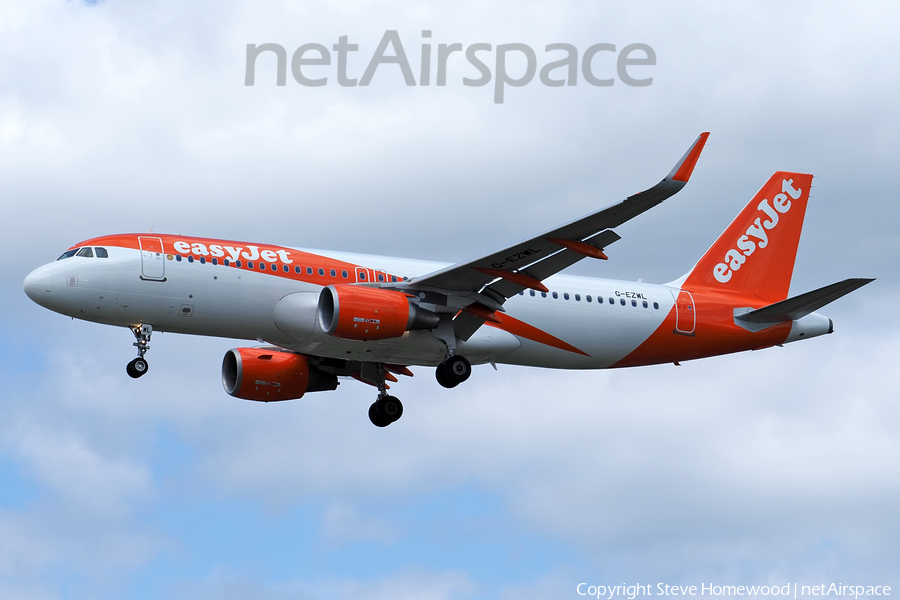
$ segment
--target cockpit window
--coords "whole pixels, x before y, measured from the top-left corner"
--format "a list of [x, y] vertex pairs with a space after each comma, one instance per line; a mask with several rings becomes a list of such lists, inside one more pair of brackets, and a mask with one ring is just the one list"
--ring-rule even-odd
[[77, 256], [82, 257], [93, 258], [93, 253], [92, 248], [88, 247], [83, 247], [85, 248], [82, 248], [78, 251]]
[[106, 248], [101, 247], [97, 247], [93, 250], [95, 250], [95, 254], [97, 258], [108, 258], [108, 252]]
[[67, 251], [60, 256], [57, 260], [61, 260], [73, 257], [78, 251], [78, 248]]

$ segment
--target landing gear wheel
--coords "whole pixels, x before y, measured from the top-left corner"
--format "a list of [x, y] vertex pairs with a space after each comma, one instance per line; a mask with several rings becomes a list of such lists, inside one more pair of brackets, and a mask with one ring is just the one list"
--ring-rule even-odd
[[442, 363], [436, 367], [435, 374], [437, 380], [440, 385], [445, 388], [451, 389], [457, 386], [459, 382], [453, 380], [445, 373], [446, 363]]
[[403, 413], [403, 408], [402, 404], [398, 398], [391, 396], [385, 396], [376, 403], [376, 410], [378, 411], [391, 423], [399, 420]]
[[461, 383], [467, 380], [471, 374], [472, 371], [470, 362], [463, 356], [454, 355], [445, 362], [445, 368], [451, 379], [456, 381], [457, 383]]
[[450, 357], [444, 362], [436, 368], [436, 378], [441, 385], [446, 388], [452, 388], [467, 380], [471, 374], [471, 363], [464, 357], [456, 355]]
[[149, 367], [147, 361], [139, 356], [127, 364], [126, 371], [129, 376], [136, 379], [144, 375], [147, 371]]
[[380, 427], [385, 427], [392, 422], [384, 415], [381, 412], [378, 408], [378, 402], [374, 402], [370, 407], [368, 413], [369, 418], [373, 425]]

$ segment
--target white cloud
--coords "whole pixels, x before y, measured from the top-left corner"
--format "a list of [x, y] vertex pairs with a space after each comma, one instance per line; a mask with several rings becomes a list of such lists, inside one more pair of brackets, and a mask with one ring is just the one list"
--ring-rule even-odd
[[395, 542], [398, 537], [395, 527], [381, 521], [379, 516], [361, 513], [354, 505], [344, 503], [333, 503], [325, 508], [321, 518], [322, 528], [322, 533], [328, 543], [338, 545], [365, 540], [376, 540], [382, 542]]
[[47, 430], [38, 424], [21, 422], [3, 432], [18, 458], [30, 466], [38, 482], [54, 490], [70, 506], [76, 504], [80, 515], [92, 514], [115, 518], [125, 516], [129, 504], [146, 496], [150, 489], [149, 474], [143, 466], [134, 464], [120, 456], [109, 457], [103, 456], [78, 434]]

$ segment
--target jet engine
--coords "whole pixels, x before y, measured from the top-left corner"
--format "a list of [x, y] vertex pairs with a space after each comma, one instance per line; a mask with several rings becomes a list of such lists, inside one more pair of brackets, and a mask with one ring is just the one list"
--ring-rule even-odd
[[412, 303], [407, 295], [396, 291], [348, 285], [329, 285], [320, 294], [317, 311], [321, 327], [327, 334], [341, 338], [357, 340], [376, 340], [400, 337], [407, 331], [419, 329], [430, 329], [436, 327], [440, 321], [438, 315]]
[[229, 395], [243, 399], [265, 402], [287, 400], [300, 398], [307, 392], [335, 390], [338, 384], [337, 377], [310, 366], [306, 357], [274, 348], [236, 348], [228, 351], [223, 359], [222, 370], [223, 385]]

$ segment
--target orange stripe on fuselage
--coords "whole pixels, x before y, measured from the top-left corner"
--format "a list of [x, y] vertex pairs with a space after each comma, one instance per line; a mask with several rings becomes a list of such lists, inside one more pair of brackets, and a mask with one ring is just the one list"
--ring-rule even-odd
[[[90, 239], [71, 247], [70, 249], [86, 246], [101, 246], [140, 249], [139, 238], [158, 238], [162, 240], [164, 254], [170, 255], [193, 256], [196, 260], [203, 256], [209, 264], [212, 258], [217, 258], [218, 266], [223, 266], [224, 259], [229, 259], [228, 268], [238, 268], [234, 263], [234, 258], [226, 248], [234, 250], [240, 249], [241, 270], [263, 273], [288, 279], [323, 286], [339, 283], [356, 282], [356, 268], [367, 269], [367, 277], [372, 277], [373, 281], [364, 281], [368, 283], [380, 283], [373, 274], [373, 269], [347, 262], [282, 246], [214, 239], [179, 236], [153, 233], [154, 234], [117, 234]], [[398, 281], [402, 281], [403, 277], [385, 273], [385, 282], [390, 282], [393, 276]], [[255, 267], [265, 263], [265, 269], [248, 269], [247, 261], [253, 262]], [[179, 242], [191, 246], [187, 251], [177, 250], [176, 246]], [[275, 260], [269, 260], [260, 255], [264, 252], [269, 252], [275, 255]], [[213, 255], [210, 249], [214, 246], [222, 249], [222, 255]], [[341, 276], [341, 271], [348, 271], [348, 279]], [[313, 268], [313, 274], [306, 273], [308, 266]], [[295, 266], [302, 267], [301, 272], [296, 274]], [[319, 268], [324, 269], [324, 275], [317, 274]], [[337, 275], [332, 277], [329, 272], [333, 269]], [[284, 264], [289, 267], [288, 273], [283, 270]], [[272, 270], [270, 265], [276, 265], [278, 270]], [[285, 256], [289, 262], [282, 260]]]
[[486, 325], [500, 329], [517, 336], [541, 343], [552, 347], [586, 356], [590, 355], [560, 339], [535, 327], [508, 315], [496, 312], [492, 314], [500, 321], [497, 324], [489, 322], [485, 322]]
[[647, 365], [688, 360], [768, 347], [784, 342], [791, 330], [791, 322], [781, 323], [761, 331], [751, 332], [734, 323], [734, 309], [740, 307], [759, 308], [763, 305], [758, 298], [749, 299], [744, 297], [722, 294], [706, 290], [692, 291], [696, 321], [693, 336], [676, 333], [676, 309], [674, 305], [663, 322], [641, 345], [624, 358], [611, 366], [614, 368]]

